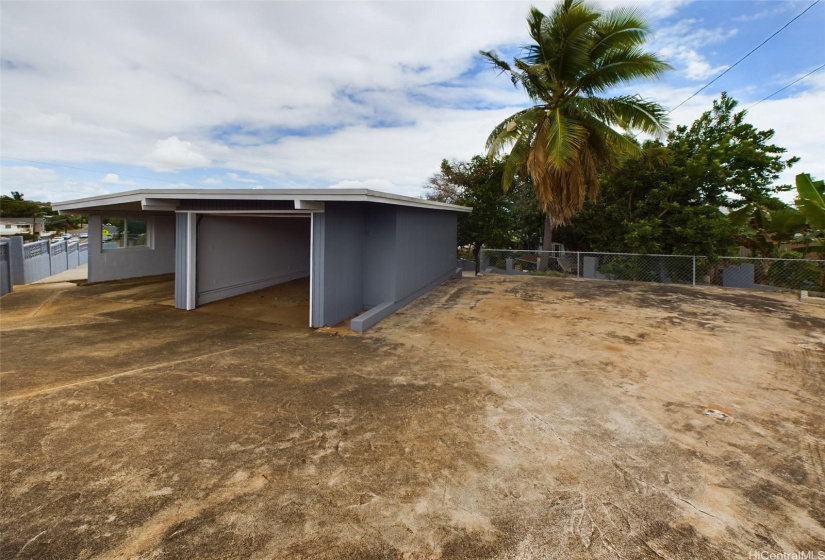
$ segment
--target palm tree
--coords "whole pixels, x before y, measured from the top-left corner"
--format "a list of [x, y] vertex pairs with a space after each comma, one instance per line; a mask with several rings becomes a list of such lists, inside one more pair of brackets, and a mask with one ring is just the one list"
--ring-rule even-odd
[[479, 52], [496, 68], [509, 76], [514, 86], [523, 88], [533, 105], [509, 117], [494, 129], [486, 142], [490, 158], [505, 154], [505, 167], [502, 185], [505, 191], [511, 187], [516, 175], [529, 175], [546, 216], [544, 247], [548, 249], [554, 226], [567, 224], [582, 207], [586, 199], [598, 195], [598, 172], [612, 170], [619, 160], [639, 152], [640, 146], [628, 133], [635, 130], [661, 137], [665, 130], [666, 116], [664, 108], [637, 95], [604, 96], [608, 90], [639, 78], [655, 78], [671, 67], [655, 55], [644, 51], [642, 47], [649, 32], [648, 24], [633, 10], [618, 9], [603, 13], [585, 5], [583, 0], [562, 0], [549, 16], [532, 7], [527, 20], [533, 43], [522, 48], [523, 57], [514, 59], [512, 66], [491, 51]]

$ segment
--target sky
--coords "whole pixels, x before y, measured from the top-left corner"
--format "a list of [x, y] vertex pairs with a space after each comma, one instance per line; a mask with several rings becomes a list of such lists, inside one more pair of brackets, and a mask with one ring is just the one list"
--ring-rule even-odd
[[[531, 3], [515, 1], [350, 2], [14, 1], [0, 1], [0, 193], [22, 192], [26, 199], [53, 202], [141, 188], [277, 188], [360, 187], [421, 197], [428, 178], [438, 171], [441, 159], [466, 159], [484, 152], [485, 139], [494, 126], [528, 103], [525, 95], [481, 60], [477, 51], [492, 49], [511, 59], [529, 39], [525, 21]], [[738, 100], [754, 127], [775, 130], [774, 142], [802, 159], [778, 181], [789, 185], [799, 171], [825, 178], [825, 68], [814, 73], [770, 99], [756, 103], [825, 63], [825, 1], [821, 1], [739, 65], [670, 114], [671, 127], [695, 121], [724, 90]], [[654, 29], [647, 46], [675, 67], [656, 82], [637, 82], [625, 90], [674, 108], [816, 1], [691, 0], [625, 1], [602, 0], [599, 7], [637, 6]], [[549, 13], [554, 2], [534, 2], [535, 6]]]

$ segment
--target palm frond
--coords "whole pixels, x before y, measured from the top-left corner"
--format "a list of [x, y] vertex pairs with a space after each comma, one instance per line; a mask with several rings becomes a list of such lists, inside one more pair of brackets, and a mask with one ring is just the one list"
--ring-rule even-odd
[[601, 93], [615, 86], [638, 79], [654, 79], [660, 77], [663, 72], [673, 68], [654, 54], [646, 53], [636, 47], [626, 49], [614, 49], [607, 53], [597, 61], [579, 78], [578, 83], [581, 90], [590, 94]]
[[529, 174], [541, 205], [555, 224], [565, 224], [583, 206], [586, 197], [593, 197], [598, 191], [598, 172], [615, 168], [622, 160], [641, 152], [638, 144], [624, 133], [636, 130], [655, 135], [662, 135], [667, 124], [665, 110], [658, 104], [637, 96], [604, 97], [609, 89], [635, 80], [655, 78], [671, 67], [656, 55], [645, 51], [643, 45], [649, 33], [649, 26], [635, 10], [620, 9], [604, 12], [595, 9], [582, 0], [560, 0], [547, 15], [536, 8], [530, 10], [527, 21], [532, 43], [522, 49], [522, 55], [509, 64], [490, 51], [481, 53], [499, 72], [506, 73], [514, 85], [522, 87], [535, 106], [517, 113], [496, 126], [486, 140], [489, 157], [506, 154], [502, 184], [507, 189], [517, 174]]
[[545, 126], [540, 130], [546, 135], [540, 138], [538, 131], [536, 137], [536, 141], [541, 147], [541, 140], [544, 140], [543, 146], [548, 165], [558, 170], [562, 170], [571, 165], [587, 139], [587, 131], [577, 120], [569, 117], [558, 107], [553, 111], [548, 112], [547, 118], [544, 122]]
[[532, 135], [537, 124], [542, 117], [543, 112], [540, 108], [534, 107], [530, 107], [512, 115], [497, 125], [489, 136], [486, 143], [486, 148], [490, 157], [496, 157], [502, 153], [507, 149], [520, 137], [524, 134]]

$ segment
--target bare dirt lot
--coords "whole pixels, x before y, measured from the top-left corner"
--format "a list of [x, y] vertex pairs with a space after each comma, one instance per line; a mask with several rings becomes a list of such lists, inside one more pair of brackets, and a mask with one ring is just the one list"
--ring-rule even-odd
[[[787, 295], [544, 278], [484, 277], [448, 282], [362, 336], [341, 328], [312, 331], [304, 327], [306, 302], [300, 285], [252, 294], [185, 313], [171, 308], [169, 280], [27, 287], [1, 299], [1, 558], [747, 558], [752, 551], [820, 551], [825, 545], [825, 307]], [[710, 407], [728, 416], [704, 414]]]

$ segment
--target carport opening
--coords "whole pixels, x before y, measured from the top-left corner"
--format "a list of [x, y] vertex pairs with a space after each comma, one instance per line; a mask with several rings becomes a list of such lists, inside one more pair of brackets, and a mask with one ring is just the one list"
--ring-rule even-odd
[[281, 216], [199, 215], [197, 227], [196, 289], [198, 309], [202, 312], [305, 328], [309, 324], [311, 220], [310, 214]]
[[250, 320], [297, 328], [308, 328], [309, 304], [309, 278], [306, 277], [207, 304], [197, 308], [195, 312], [218, 316], [223, 316]]

